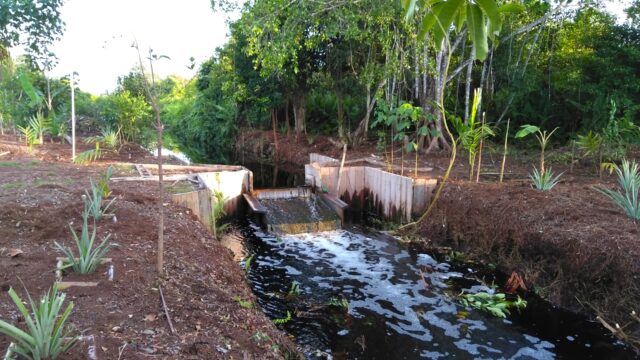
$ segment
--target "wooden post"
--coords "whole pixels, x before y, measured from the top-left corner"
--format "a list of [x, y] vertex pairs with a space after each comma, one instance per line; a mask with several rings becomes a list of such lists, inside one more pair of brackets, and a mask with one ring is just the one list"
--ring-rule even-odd
[[344, 164], [346, 156], [347, 149], [347, 145], [346, 142], [343, 146], [343, 152], [342, 159], [338, 174], [338, 180], [336, 186], [336, 195], [340, 196], [340, 192], [339, 194], [340, 188], [341, 180]]
[[508, 118], [504, 144], [503, 157], [502, 161], [500, 174], [499, 181], [501, 184], [503, 181], [504, 171], [505, 167], [507, 152], [507, 147], [509, 128], [510, 122], [510, 118]]

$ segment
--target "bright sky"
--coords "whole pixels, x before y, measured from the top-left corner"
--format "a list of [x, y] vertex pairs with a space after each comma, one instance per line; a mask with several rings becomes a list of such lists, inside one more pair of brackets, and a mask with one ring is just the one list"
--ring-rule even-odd
[[193, 55], [198, 65], [213, 54], [214, 49], [225, 42], [228, 28], [225, 22], [227, 15], [221, 12], [214, 14], [210, 6], [210, 0], [184, 0], [180, 1], [162, 0], [67, 0], [61, 11], [62, 17], [66, 24], [66, 30], [61, 40], [52, 49], [59, 59], [59, 65], [51, 72], [53, 76], [63, 76], [73, 71], [78, 72], [80, 80], [79, 87], [85, 91], [98, 94], [115, 89], [117, 77], [128, 73], [130, 69], [138, 64], [137, 52], [131, 47], [134, 37], [138, 40], [143, 58], [151, 46], [156, 54], [169, 56], [171, 60], [163, 59], [154, 64], [154, 68], [160, 76], [175, 74], [190, 78], [198, 69], [188, 70], [189, 58]]

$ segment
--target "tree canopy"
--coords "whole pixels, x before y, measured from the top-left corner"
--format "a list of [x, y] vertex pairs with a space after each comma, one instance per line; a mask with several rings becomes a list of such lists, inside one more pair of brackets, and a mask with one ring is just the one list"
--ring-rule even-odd
[[64, 23], [60, 16], [60, 9], [63, 4], [64, 0], [41, 0], [19, 1], [8, 1], [4, 0], [0, 2], [0, 47], [8, 48], [23, 45], [29, 55], [37, 59], [48, 58], [51, 56], [49, 49], [53, 42], [59, 39], [63, 33], [64, 29]]

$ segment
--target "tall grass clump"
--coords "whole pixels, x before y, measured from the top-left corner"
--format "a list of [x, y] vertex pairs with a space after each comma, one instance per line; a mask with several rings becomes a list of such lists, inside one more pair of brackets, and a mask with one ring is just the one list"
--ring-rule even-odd
[[622, 208], [626, 215], [635, 220], [640, 220], [640, 203], [639, 199], [640, 187], [640, 170], [638, 164], [634, 161], [631, 162], [626, 159], [622, 161], [622, 166], [612, 166], [618, 177], [618, 183], [621, 190], [613, 190], [599, 187], [595, 187], [595, 189], [606, 196], [617, 205]]
[[31, 312], [24, 304], [22, 300], [12, 288], [8, 291], [9, 296], [16, 306], [23, 317], [27, 326], [26, 331], [4, 321], [0, 320], [0, 333], [4, 334], [11, 338], [14, 343], [10, 350], [23, 358], [35, 360], [56, 359], [74, 346], [78, 340], [78, 336], [71, 336], [71, 331], [67, 329], [65, 324], [74, 306], [72, 301], [60, 315], [65, 298], [65, 293], [59, 293], [55, 284], [38, 302], [34, 302], [27, 292]]
[[85, 201], [85, 209], [82, 215], [83, 224], [80, 236], [78, 236], [74, 229], [70, 227], [78, 252], [77, 258], [70, 247], [65, 247], [54, 241], [56, 248], [62, 252], [66, 258], [66, 267], [71, 267], [73, 271], [82, 274], [90, 274], [94, 272], [101, 263], [102, 258], [104, 257], [111, 247], [109, 240], [110, 235], [107, 235], [99, 245], [94, 248], [94, 244], [96, 236], [96, 227], [95, 218], [91, 235], [89, 235], [88, 224], [89, 211], [87, 203]]

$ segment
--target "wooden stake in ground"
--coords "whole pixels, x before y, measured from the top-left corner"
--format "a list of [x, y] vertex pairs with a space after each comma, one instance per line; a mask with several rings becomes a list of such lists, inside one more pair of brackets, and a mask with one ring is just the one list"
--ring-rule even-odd
[[342, 159], [338, 174], [338, 181], [336, 187], [336, 195], [340, 196], [339, 195], [339, 192], [340, 188], [342, 173], [345, 161], [347, 149], [347, 145], [346, 142], [343, 146], [343, 152]]
[[507, 152], [508, 141], [508, 137], [510, 122], [510, 118], [508, 118], [506, 130], [505, 135], [504, 145], [503, 156], [500, 173], [499, 182], [502, 183], [503, 181], [504, 172], [506, 160]]
[[158, 287], [162, 304], [165, 315], [170, 328], [172, 334], [176, 336], [176, 331], [174, 327], [166, 305], [165, 299], [162, 290], [161, 286]]

